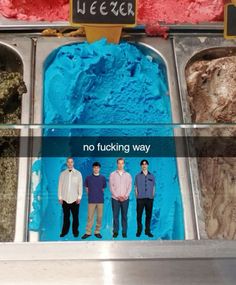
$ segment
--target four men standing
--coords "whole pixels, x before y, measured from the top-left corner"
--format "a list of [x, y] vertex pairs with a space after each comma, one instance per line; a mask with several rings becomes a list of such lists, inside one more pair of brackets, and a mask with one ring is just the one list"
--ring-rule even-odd
[[[62, 231], [59, 237], [63, 237], [68, 233], [70, 225], [70, 212], [72, 213], [73, 219], [73, 233], [76, 238], [79, 234], [78, 228], [79, 224], [78, 216], [79, 214], [79, 206], [82, 196], [82, 176], [80, 172], [73, 167], [74, 163], [73, 158], [69, 157], [67, 160], [67, 169], [60, 174], [58, 190], [58, 195], [59, 201], [62, 205], [64, 217]], [[122, 238], [127, 238], [127, 218], [129, 203], [129, 198], [132, 187], [132, 178], [130, 174], [124, 170], [125, 162], [123, 158], [119, 158], [117, 161], [117, 169], [109, 175], [109, 185], [112, 197], [113, 225], [113, 238], [117, 237], [119, 233], [119, 219], [121, 211]], [[106, 180], [104, 176], [100, 174], [101, 165], [98, 161], [93, 164], [93, 169], [92, 174], [86, 177], [84, 185], [88, 194], [88, 219], [86, 228], [86, 232], [82, 237], [83, 240], [91, 236], [95, 213], [96, 211], [97, 219], [95, 233], [96, 238], [103, 238], [100, 232], [102, 221], [104, 198], [104, 190], [106, 187]], [[150, 237], [154, 237], [150, 229], [155, 189], [155, 176], [148, 171], [148, 166], [149, 164], [147, 160], [142, 160], [140, 164], [142, 171], [135, 176], [135, 192], [137, 200], [137, 231], [136, 236], [140, 237], [142, 230], [142, 220], [143, 210], [145, 209], [146, 218], [145, 227], [145, 234]]]

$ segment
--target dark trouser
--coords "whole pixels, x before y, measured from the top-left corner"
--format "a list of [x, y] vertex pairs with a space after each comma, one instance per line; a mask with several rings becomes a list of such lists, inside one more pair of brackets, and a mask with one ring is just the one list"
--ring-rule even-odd
[[112, 198], [112, 202], [113, 218], [113, 232], [119, 233], [119, 215], [121, 209], [122, 227], [122, 233], [127, 233], [127, 216], [129, 203], [129, 199], [125, 200], [126, 201], [121, 202]]
[[153, 203], [153, 199], [145, 198], [141, 199], [137, 199], [137, 232], [141, 233], [142, 231], [142, 218], [144, 207], [145, 209], [146, 216], [145, 227], [145, 232], [148, 233], [150, 232], [150, 227], [152, 215]]
[[66, 202], [64, 200], [62, 205], [64, 217], [63, 219], [63, 223], [62, 234], [67, 234], [69, 230], [70, 226], [70, 212], [72, 213], [73, 221], [72, 226], [73, 230], [73, 234], [74, 234], [78, 233], [79, 219], [78, 217], [79, 213], [79, 204], [76, 204], [76, 202], [69, 204]]

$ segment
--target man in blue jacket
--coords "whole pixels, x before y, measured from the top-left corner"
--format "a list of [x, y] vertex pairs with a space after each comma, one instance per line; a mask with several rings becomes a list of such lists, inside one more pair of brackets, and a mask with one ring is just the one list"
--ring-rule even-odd
[[145, 234], [149, 237], [153, 237], [153, 234], [151, 233], [150, 226], [151, 222], [153, 205], [155, 190], [155, 178], [153, 174], [148, 171], [148, 168], [149, 164], [147, 160], [142, 160], [140, 163], [141, 168], [141, 172], [136, 175], [135, 180], [135, 190], [137, 201], [137, 230], [136, 237], [140, 237], [142, 230], [143, 226], [142, 225], [142, 218], [144, 207], [145, 209], [146, 218], [145, 225]]

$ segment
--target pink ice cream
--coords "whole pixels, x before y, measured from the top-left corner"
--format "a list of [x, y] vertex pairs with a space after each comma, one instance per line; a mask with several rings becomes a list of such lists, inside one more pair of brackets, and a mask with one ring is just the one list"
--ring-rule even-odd
[[[170, 24], [183, 23], [194, 23], [192, 24], [203, 22], [222, 21], [223, 17], [224, 5], [231, 1], [227, 0], [154, 0], [139, 0], [138, 18], [139, 22], [146, 25], [148, 32], [152, 34], [159, 33], [163, 30], [160, 29], [160, 23]], [[166, 29], [164, 28], [163, 33]]]
[[[229, 0], [138, 0], [138, 23], [147, 25], [147, 31], [153, 34], [160, 33], [160, 21], [167, 24], [180, 23], [197, 23], [202, 22], [223, 21], [223, 8], [225, 3], [230, 2]], [[32, 0], [0, 0], [0, 13], [6, 17], [19, 19], [20, 20], [45, 20], [49, 21], [68, 20], [69, 14], [69, 0], [40, 0], [36, 1]]]
[[69, 16], [69, 0], [0, 0], [0, 14], [8, 18], [14, 18], [19, 20], [42, 21], [58, 21], [63, 20], [67, 21]]

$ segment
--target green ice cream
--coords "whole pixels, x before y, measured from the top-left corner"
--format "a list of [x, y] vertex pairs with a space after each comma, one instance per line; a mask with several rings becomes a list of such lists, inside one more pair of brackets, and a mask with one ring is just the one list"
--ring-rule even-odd
[[[18, 159], [17, 159], [19, 148], [17, 137], [20, 135], [20, 131], [11, 129], [0, 129], [0, 218], [0, 242], [6, 242], [13, 241], [14, 236], [16, 209], [17, 191], [18, 167]], [[0, 72], [0, 124], [19, 124], [21, 117], [21, 99], [23, 94], [27, 92], [26, 87], [21, 74], [16, 72]], [[9, 140], [2, 137], [16, 137], [16, 140], [13, 139]]]

